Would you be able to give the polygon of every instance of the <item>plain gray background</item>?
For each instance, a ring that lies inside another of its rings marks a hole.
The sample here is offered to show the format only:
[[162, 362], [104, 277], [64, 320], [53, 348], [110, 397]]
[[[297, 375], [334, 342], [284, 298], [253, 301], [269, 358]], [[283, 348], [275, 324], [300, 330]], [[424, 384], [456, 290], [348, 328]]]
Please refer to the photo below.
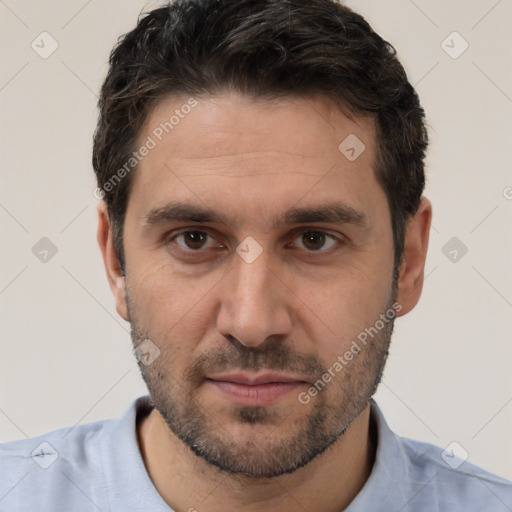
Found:
[[[38, 435], [57, 428], [121, 415], [133, 399], [146, 392], [131, 350], [128, 325], [116, 314], [96, 240], [95, 184], [91, 163], [91, 142], [96, 120], [96, 95], [105, 76], [108, 55], [118, 36], [135, 26], [139, 11], [157, 6], [158, 2], [115, 0], [37, 1], [0, 0], [2, 66], [0, 71], [1, 155], [0, 223], [2, 242], [0, 254], [1, 354], [0, 441]], [[348, 3], [366, 17], [378, 33], [394, 44], [427, 113], [432, 140], [427, 163], [428, 183], [425, 194], [433, 201], [434, 215], [423, 296], [415, 311], [397, 321], [385, 376], [376, 397], [394, 431], [445, 447], [455, 440], [469, 455], [469, 460], [512, 480], [512, 350], [511, 346], [512, 270], [511, 214], [512, 206], [511, 143], [512, 69], [511, 0], [447, 1], [406, 0], [376, 1], [353, 0]], [[41, 262], [37, 244], [45, 236], [58, 250]], [[59, 47], [46, 58], [52, 44]]]

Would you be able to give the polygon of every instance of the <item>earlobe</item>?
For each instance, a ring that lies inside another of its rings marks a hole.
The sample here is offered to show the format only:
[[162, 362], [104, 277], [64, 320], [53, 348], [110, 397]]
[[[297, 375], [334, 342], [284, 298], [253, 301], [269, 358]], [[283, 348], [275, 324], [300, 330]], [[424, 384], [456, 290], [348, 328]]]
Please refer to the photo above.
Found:
[[430, 201], [426, 198], [422, 196], [419, 207], [415, 215], [409, 219], [406, 230], [403, 257], [399, 270], [397, 301], [401, 304], [402, 308], [398, 316], [403, 316], [414, 308], [418, 302], [422, 291], [424, 276], [424, 270], [428, 246], [431, 221], [432, 217], [432, 207]]
[[97, 207], [98, 217], [97, 240], [101, 250], [105, 267], [108, 282], [115, 299], [117, 312], [124, 320], [129, 321], [126, 300], [125, 283], [125, 277], [114, 248], [112, 232], [105, 202], [101, 201]]

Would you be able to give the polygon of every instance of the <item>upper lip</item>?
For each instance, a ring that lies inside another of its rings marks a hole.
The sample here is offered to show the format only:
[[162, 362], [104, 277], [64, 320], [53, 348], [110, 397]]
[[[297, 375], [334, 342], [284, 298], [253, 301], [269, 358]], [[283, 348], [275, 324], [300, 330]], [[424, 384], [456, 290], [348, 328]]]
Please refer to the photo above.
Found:
[[265, 373], [257, 375], [253, 375], [245, 373], [230, 373], [228, 374], [217, 375], [208, 377], [210, 380], [229, 382], [247, 385], [258, 385], [270, 383], [279, 383], [304, 382], [300, 379], [276, 373]]

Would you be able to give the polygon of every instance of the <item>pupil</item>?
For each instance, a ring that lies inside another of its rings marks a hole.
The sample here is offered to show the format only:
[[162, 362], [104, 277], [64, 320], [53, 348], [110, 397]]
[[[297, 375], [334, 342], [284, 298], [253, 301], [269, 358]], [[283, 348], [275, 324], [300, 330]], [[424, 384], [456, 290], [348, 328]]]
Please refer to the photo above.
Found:
[[186, 243], [190, 248], [194, 248], [196, 249], [201, 247], [202, 243], [204, 243], [204, 234], [200, 232], [196, 231], [193, 231], [185, 233]]
[[[308, 232], [303, 235], [305, 243], [305, 246], [313, 250], [321, 248], [324, 245], [325, 241], [325, 236], [323, 233], [315, 232]], [[321, 242], [320, 245], [316, 244], [316, 248], [315, 245], [315, 239]]]

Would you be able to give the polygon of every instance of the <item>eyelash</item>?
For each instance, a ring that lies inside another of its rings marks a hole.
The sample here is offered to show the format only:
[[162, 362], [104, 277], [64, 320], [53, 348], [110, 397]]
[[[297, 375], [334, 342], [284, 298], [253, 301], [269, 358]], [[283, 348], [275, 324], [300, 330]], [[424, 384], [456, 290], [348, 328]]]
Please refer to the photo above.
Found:
[[[337, 245], [327, 250], [310, 250], [304, 249], [308, 255], [315, 255], [317, 254], [328, 255], [335, 251], [340, 249], [347, 241], [342, 237], [338, 237], [323, 230], [308, 228], [310, 229], [304, 229], [297, 233], [295, 240], [306, 233], [323, 234], [328, 238], [338, 243]], [[174, 242], [180, 236], [187, 233], [198, 233], [206, 235], [211, 238], [215, 238], [205, 231], [190, 229], [187, 229], [172, 233], [166, 237], [164, 241], [165, 245], [168, 245]], [[190, 249], [186, 249], [179, 244], [176, 244], [180, 247], [180, 251], [187, 256], [194, 257], [198, 256], [207, 251], [207, 249], [200, 249], [196, 250]]]

